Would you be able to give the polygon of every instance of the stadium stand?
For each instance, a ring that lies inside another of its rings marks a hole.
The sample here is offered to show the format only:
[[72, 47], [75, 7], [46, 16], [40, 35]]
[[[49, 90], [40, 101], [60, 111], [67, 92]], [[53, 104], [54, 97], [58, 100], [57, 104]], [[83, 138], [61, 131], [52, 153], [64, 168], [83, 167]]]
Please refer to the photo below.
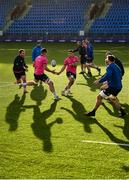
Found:
[[86, 7], [90, 4], [91, 0], [80, 0], [78, 4], [78, 0], [68, 0], [64, 1], [60, 0], [53, 1], [55, 0], [43, 0], [45, 1], [39, 0], [32, 0], [31, 3], [32, 3], [32, 7], [31, 7], [29, 12], [28, 13], [24, 18], [15, 20], [7, 31], [6, 33], [11, 33], [18, 34], [16, 33], [31, 34], [37, 34], [50, 33], [54, 34], [59, 33], [77, 33], [80, 31], [84, 24], [84, 17], [86, 9]]
[[17, 5], [15, 4], [21, 3], [21, 0], [0, 0], [0, 30], [2, 30], [4, 26], [7, 22], [8, 20], [9, 22], [9, 15], [14, 7]]
[[122, 34], [129, 34], [129, 13], [128, 15], [129, 9], [129, 0], [123, 0], [125, 1], [117, 0], [112, 0], [112, 5], [105, 17], [101, 18], [98, 17], [93, 23], [90, 30], [91, 33], [100, 34], [107, 34], [111, 35]]
[[[0, 31], [3, 31], [3, 38], [5, 37], [10, 38], [14, 37], [16, 39], [17, 37], [22, 39], [25, 38], [31, 38], [35, 39], [39, 38], [48, 39], [54, 39], [58, 38], [61, 39], [65, 39], [69, 38], [76, 39], [80, 31], [85, 31], [85, 35], [93, 38], [102, 37], [113, 37], [117, 36], [118, 37], [122, 37], [125, 35], [129, 37], [129, 17], [128, 13], [129, 9], [129, 0], [104, 0], [106, 1], [98, 0], [47, 0], [0, 0]], [[109, 2], [111, 4], [105, 14], [103, 12]], [[25, 15], [23, 12], [26, 8], [28, 10]], [[17, 10], [21, 7], [21, 13]], [[101, 15], [104, 14], [104, 16]]]

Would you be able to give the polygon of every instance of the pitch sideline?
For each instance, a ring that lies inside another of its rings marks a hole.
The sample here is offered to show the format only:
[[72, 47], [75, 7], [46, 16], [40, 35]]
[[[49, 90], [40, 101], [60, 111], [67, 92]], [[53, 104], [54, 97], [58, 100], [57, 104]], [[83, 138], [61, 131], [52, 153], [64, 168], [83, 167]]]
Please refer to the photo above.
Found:
[[82, 140], [83, 143], [87, 143], [96, 144], [101, 144], [110, 145], [114, 145], [125, 146], [129, 146], [129, 144], [124, 143], [120, 143], [108, 142], [97, 141], [87, 140]]
[[13, 86], [18, 85], [12, 82], [0, 82], [0, 88], [9, 87], [9, 86]]

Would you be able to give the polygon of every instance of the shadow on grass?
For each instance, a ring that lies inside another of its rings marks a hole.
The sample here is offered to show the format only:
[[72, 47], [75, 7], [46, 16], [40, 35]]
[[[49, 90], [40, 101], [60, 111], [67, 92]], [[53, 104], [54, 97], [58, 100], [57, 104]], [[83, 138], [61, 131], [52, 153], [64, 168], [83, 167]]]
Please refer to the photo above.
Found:
[[[28, 105], [24, 106], [24, 108], [33, 109], [33, 124], [32, 122], [31, 127], [35, 136], [39, 139], [43, 141], [43, 151], [47, 152], [51, 152], [53, 151], [53, 147], [51, 139], [51, 129], [54, 124], [59, 124], [63, 123], [62, 118], [56, 118], [55, 120], [51, 119], [52, 122], [48, 123], [47, 124], [47, 119], [52, 116], [56, 109], [57, 101], [55, 101], [51, 104], [49, 109], [43, 112], [42, 113], [39, 107], [41, 105], [41, 101], [46, 97], [47, 93], [46, 91], [41, 91], [37, 88], [42, 88], [42, 90], [44, 90], [44, 88], [42, 87], [37, 87], [32, 90], [31, 95], [30, 95], [33, 100], [36, 101], [36, 105]], [[38, 93], [37, 92], [38, 89]], [[40, 93], [39, 95], [39, 91]], [[44, 95], [41, 95], [42, 94]]]
[[64, 107], [62, 107], [60, 108], [66, 111], [72, 115], [74, 119], [83, 124], [84, 126], [84, 130], [89, 133], [93, 132], [92, 131], [91, 127], [90, 126], [90, 125], [95, 123], [94, 120], [94, 119], [89, 120], [91, 121], [86, 121], [86, 118], [84, 114], [86, 110], [85, 109], [82, 103], [78, 101], [72, 97], [70, 96], [66, 96], [66, 98], [67, 98], [72, 102], [72, 106], [73, 110], [72, 112], [71, 110]]
[[121, 126], [115, 125], [115, 127], [121, 128], [123, 131], [124, 136], [129, 140], [129, 105], [127, 104], [122, 104], [123, 108], [124, 107], [127, 114], [122, 118], [124, 121], [124, 126]]
[[122, 165], [122, 169], [126, 172], [128, 173], [129, 171], [129, 166], [124, 165], [123, 167]]
[[[95, 122], [103, 131], [104, 132], [105, 132], [112, 142], [117, 143], [118, 143], [119, 147], [120, 147], [128, 151], [129, 151], [129, 147], [128, 144], [129, 146], [129, 141], [125, 141], [121, 139], [120, 139], [115, 136], [105, 127], [101, 124], [100, 125], [99, 121], [96, 120]], [[125, 145], [122, 145], [123, 144]]]
[[[43, 112], [40, 112], [39, 106], [34, 106], [33, 109], [34, 113], [33, 118], [34, 121], [31, 126], [34, 134], [35, 136], [43, 141], [43, 151], [48, 152], [52, 152], [53, 150], [53, 148], [51, 138], [51, 129], [54, 124], [59, 123], [59, 119], [53, 120], [54, 119], [50, 120], [53, 122], [47, 123], [47, 119], [54, 113], [56, 109], [57, 101], [56, 101], [51, 104], [50, 109], [47, 110]], [[60, 120], [60, 123], [62, 123], [61, 121], [63, 120]]]
[[32, 100], [36, 101], [37, 105], [41, 105], [42, 104], [42, 100], [44, 100], [46, 98], [47, 94], [47, 90], [44, 89], [43, 85], [38, 85], [40, 86], [34, 86], [33, 90], [31, 92], [30, 96]]
[[102, 105], [108, 113], [112, 116], [118, 117], [118, 110], [115, 108], [114, 107], [109, 101], [109, 104], [113, 107], [113, 111], [104, 103], [102, 103]]
[[99, 86], [94, 85], [93, 83], [97, 78], [96, 79], [97, 76], [88, 77], [86, 74], [81, 75], [83, 76], [86, 81], [86, 83], [77, 83], [77, 85], [80, 85], [89, 86], [89, 87], [91, 91], [95, 91], [100, 88], [99, 87]]
[[21, 98], [17, 95], [19, 94], [16, 94], [13, 101], [9, 104], [7, 108], [6, 113], [5, 119], [6, 121], [9, 125], [9, 131], [16, 131], [18, 127], [18, 121], [20, 114], [20, 113], [25, 111], [25, 108], [23, 106], [26, 96], [24, 93]]
[[[78, 101], [72, 97], [68, 96], [66, 97], [71, 100], [72, 104], [72, 109], [73, 107], [74, 112], [66, 108], [62, 107], [61, 109], [63, 109], [70, 113], [74, 118], [76, 120], [82, 123], [83, 123], [85, 131], [89, 133], [93, 132], [92, 131], [90, 125], [93, 124], [97, 124], [108, 136], [112, 142], [122, 144], [129, 144], [129, 142], [127, 141], [123, 141], [123, 140], [118, 138], [115, 136], [106, 128], [97, 121], [96, 118], [88, 117], [85, 116], [84, 113], [86, 111], [83, 105]], [[129, 151], [129, 146], [118, 145], [122, 148]]]
[[[129, 105], [127, 104], [122, 104], [122, 107], [124, 107], [127, 114], [123, 117], [122, 116], [121, 120], [124, 120], [124, 126], [122, 126], [114, 125], [114, 126], [119, 128], [122, 129], [123, 129], [123, 133], [128, 140], [129, 140]], [[111, 111], [108, 106], [107, 107], [104, 103], [102, 104], [105, 109], [106, 109], [109, 114], [113, 116], [118, 117], [118, 112], [115, 107], [111, 104], [113, 108], [113, 110], [114, 112]]]
[[112, 142], [117, 143], [118, 143], [118, 146], [128, 151], [129, 151], [129, 142], [118, 138], [114, 135], [105, 127], [101, 124], [97, 120], [96, 118], [88, 117], [85, 116], [84, 113], [86, 111], [83, 105], [78, 101], [72, 97], [68, 96], [67, 97], [70, 101], [71, 100], [72, 103], [72, 107], [74, 111], [72, 111], [69, 109], [62, 107], [61, 109], [65, 110], [66, 111], [71, 114], [74, 118], [76, 120], [80, 122], [84, 125], [84, 130], [89, 133], [93, 132], [92, 131], [91, 127], [90, 126], [91, 124], [95, 124], [99, 126], [103, 131], [103, 132], [107, 134], [107, 135], [110, 139]]

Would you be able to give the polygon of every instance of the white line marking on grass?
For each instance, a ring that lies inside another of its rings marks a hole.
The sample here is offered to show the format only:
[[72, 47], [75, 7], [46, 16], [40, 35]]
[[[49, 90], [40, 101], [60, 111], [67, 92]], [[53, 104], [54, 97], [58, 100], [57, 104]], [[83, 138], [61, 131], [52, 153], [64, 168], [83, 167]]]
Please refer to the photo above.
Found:
[[16, 86], [18, 84], [7, 84], [5, 85], [0, 85], [0, 89], [1, 88], [12, 86]]
[[12, 82], [0, 82], [0, 84], [7, 84], [11, 83], [12, 85]]
[[86, 140], [82, 140], [82, 142], [87, 143], [100, 144], [113, 145], [127, 146], [129, 146], [129, 144], [118, 143], [110, 142], [106, 142], [96, 141]]

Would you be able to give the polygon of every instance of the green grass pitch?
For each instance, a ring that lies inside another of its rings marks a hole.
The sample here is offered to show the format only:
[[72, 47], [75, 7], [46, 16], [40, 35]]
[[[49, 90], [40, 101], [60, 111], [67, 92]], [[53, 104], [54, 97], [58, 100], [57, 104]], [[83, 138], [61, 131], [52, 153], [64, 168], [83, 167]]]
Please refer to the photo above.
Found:
[[[79, 74], [80, 70], [80, 66], [78, 66], [78, 73], [76, 81], [72, 89], [73, 94], [72, 97], [61, 97], [61, 92], [67, 83], [67, 79], [64, 72], [59, 76], [47, 73], [54, 82], [56, 90], [61, 98], [59, 102], [54, 102], [53, 96], [49, 90], [47, 85], [40, 86], [36, 88], [28, 87], [29, 93], [24, 96], [22, 94], [22, 89], [18, 89], [18, 86], [14, 84], [15, 80], [12, 70], [13, 62], [14, 58], [17, 54], [18, 49], [23, 48], [26, 50], [26, 62], [29, 66], [29, 70], [27, 73], [27, 80], [33, 79], [33, 69], [31, 61], [31, 51], [34, 43], [1, 43], [0, 44], [0, 179], [7, 179], [20, 178], [39, 179], [51, 178], [58, 179], [74, 179], [78, 178], [83, 179], [125, 179], [129, 178], [129, 146], [119, 145], [122, 144], [129, 144], [129, 118], [127, 114], [123, 119], [118, 117], [118, 113], [108, 102], [104, 101], [104, 105], [99, 108], [95, 118], [88, 118], [83, 115], [85, 111], [89, 111], [94, 105], [96, 97], [99, 91], [99, 87], [97, 87], [92, 84], [94, 80], [98, 78], [98, 72], [94, 69], [92, 69], [93, 77], [89, 79]], [[110, 50], [123, 61], [126, 73], [123, 79], [123, 90], [118, 96], [123, 107], [129, 112], [129, 45], [124, 43], [118, 44], [94, 44], [95, 63], [101, 67], [103, 75], [105, 72], [105, 67], [104, 60], [106, 50]], [[67, 50], [77, 46], [73, 43], [45, 43], [43, 44], [48, 50], [49, 68], [54, 69], [50, 64], [51, 59], [56, 59], [57, 63], [56, 70], [60, 70], [64, 59], [67, 55]], [[87, 142], [91, 140], [91, 144]], [[99, 144], [99, 142], [103, 142], [103, 144]]]

